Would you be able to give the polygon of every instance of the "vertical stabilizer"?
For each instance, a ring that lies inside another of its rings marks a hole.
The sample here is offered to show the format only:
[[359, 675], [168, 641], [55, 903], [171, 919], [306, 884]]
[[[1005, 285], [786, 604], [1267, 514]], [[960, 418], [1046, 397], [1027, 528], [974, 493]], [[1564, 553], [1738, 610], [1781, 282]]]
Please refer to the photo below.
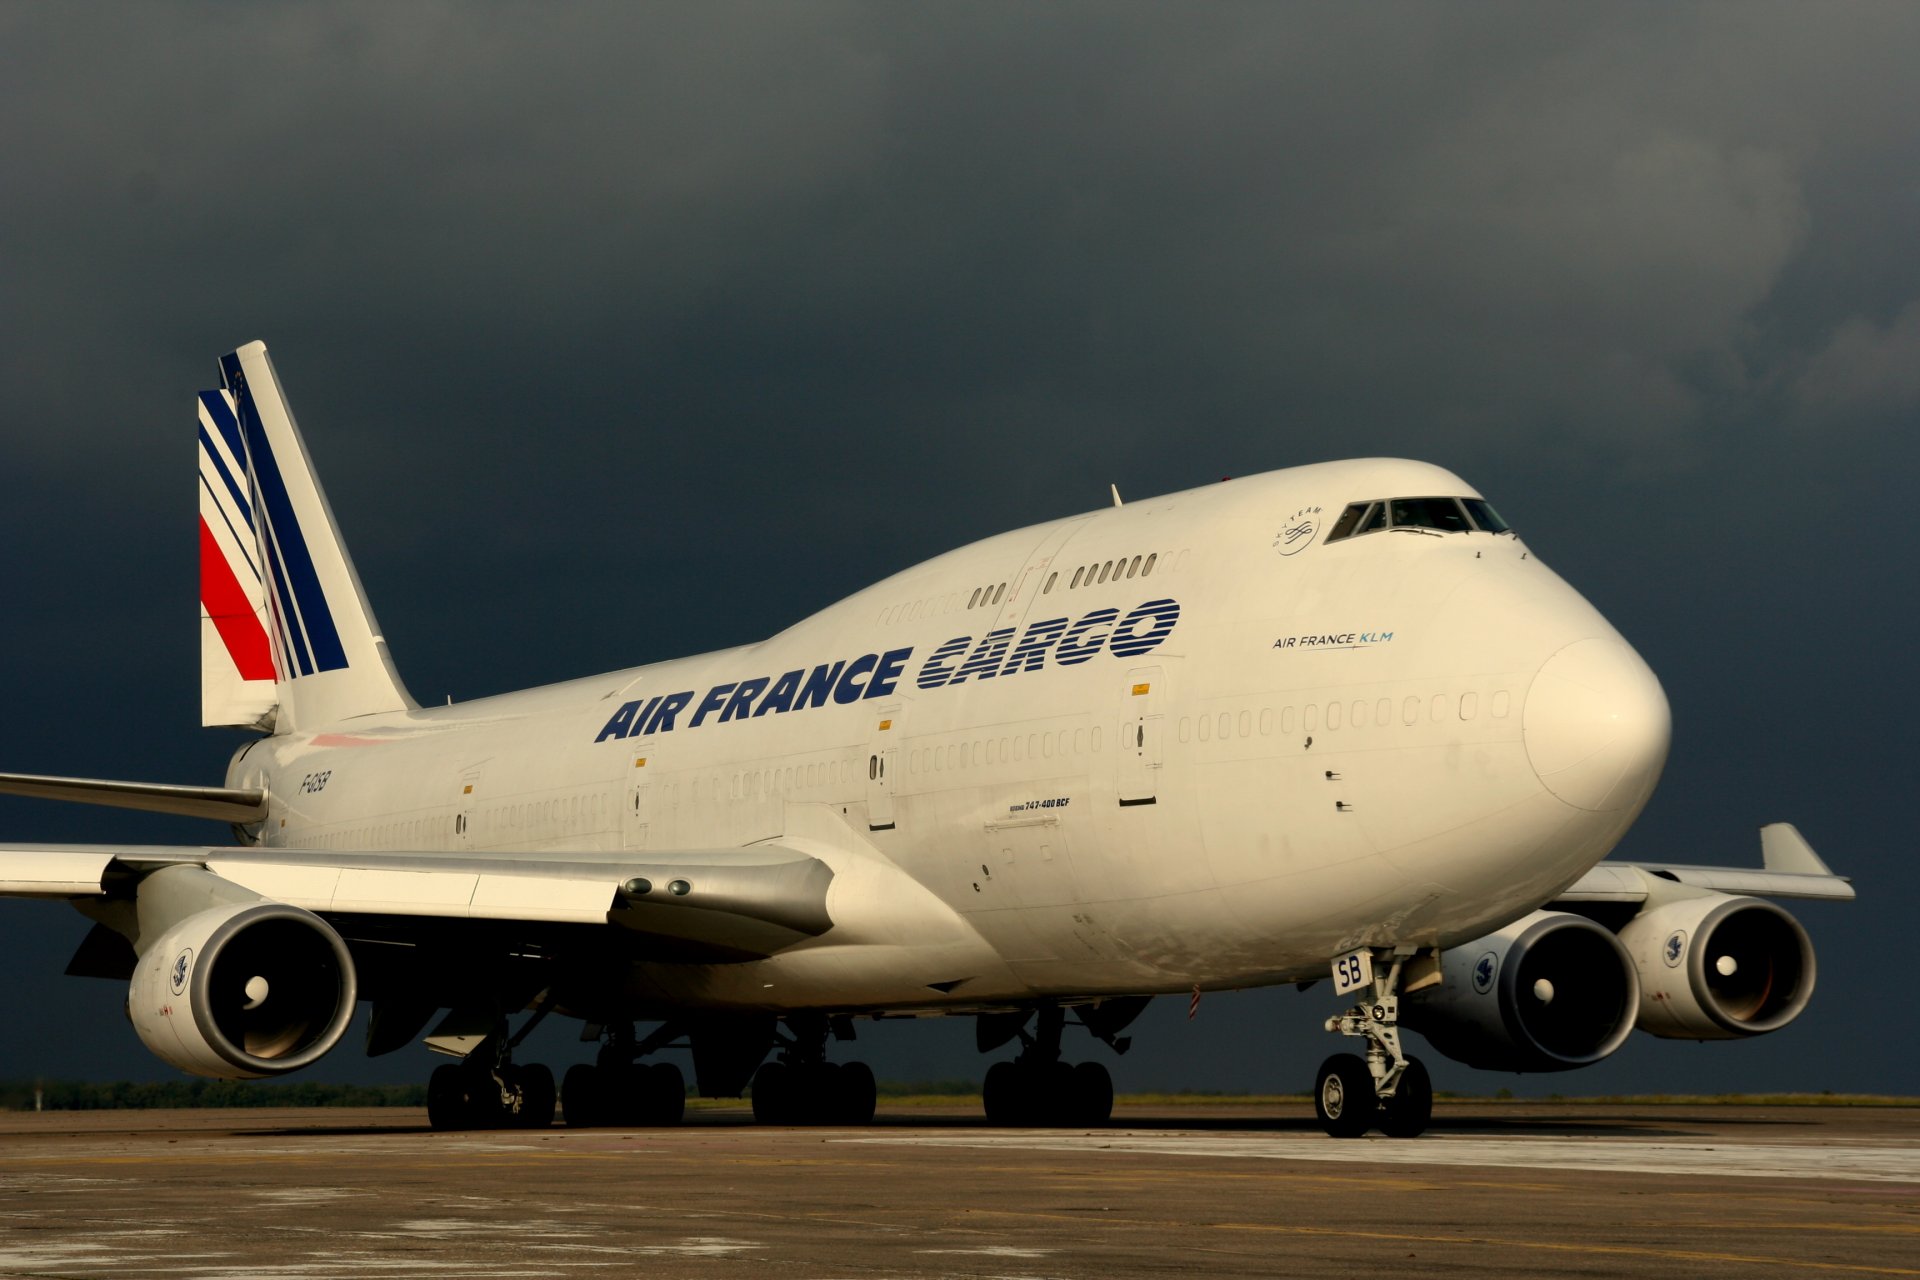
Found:
[[[210, 723], [261, 723], [265, 715], [280, 733], [415, 705], [397, 675], [262, 342], [253, 342], [221, 359], [224, 388], [200, 396], [202, 451], [203, 668], [215, 667], [219, 678], [202, 690]], [[241, 721], [259, 703], [268, 666], [273, 678], [271, 709]], [[220, 469], [236, 464], [245, 469], [229, 486]], [[216, 527], [206, 514], [210, 500], [221, 521]], [[217, 639], [227, 667], [208, 649]], [[206, 581], [210, 568], [216, 585], [210, 600]], [[228, 576], [237, 590], [223, 593]]]
[[278, 706], [277, 679], [269, 637], [265, 587], [258, 563], [257, 541], [245, 462], [245, 449], [231, 400], [223, 389], [199, 392], [199, 546], [203, 725], [272, 728]]

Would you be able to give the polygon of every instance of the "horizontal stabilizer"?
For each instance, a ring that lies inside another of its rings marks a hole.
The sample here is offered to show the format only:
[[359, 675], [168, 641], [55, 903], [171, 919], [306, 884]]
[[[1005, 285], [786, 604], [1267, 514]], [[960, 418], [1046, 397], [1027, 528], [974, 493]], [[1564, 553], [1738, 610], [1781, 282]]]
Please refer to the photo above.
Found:
[[0, 773], [0, 794], [50, 799], [239, 823], [257, 822], [266, 817], [266, 798], [263, 790], [152, 783]]

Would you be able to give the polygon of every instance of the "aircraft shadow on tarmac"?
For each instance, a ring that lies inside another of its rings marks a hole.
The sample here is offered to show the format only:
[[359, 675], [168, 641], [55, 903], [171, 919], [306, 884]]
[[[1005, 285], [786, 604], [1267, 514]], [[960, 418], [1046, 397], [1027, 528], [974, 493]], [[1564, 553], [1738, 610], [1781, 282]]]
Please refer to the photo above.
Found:
[[[1800, 1127], [1810, 1122], [1794, 1118], [1746, 1114], [1702, 1116], [1689, 1113], [1666, 1115], [1629, 1112], [1606, 1116], [1533, 1114], [1448, 1116], [1438, 1108], [1428, 1133], [1437, 1136], [1612, 1137], [1685, 1139], [1703, 1137], [1710, 1129]], [[1313, 1115], [1231, 1114], [1158, 1113], [1121, 1115], [1096, 1130], [1108, 1132], [1247, 1132], [1320, 1134], [1322, 1128]], [[857, 1132], [896, 1130], [1001, 1130], [980, 1116], [935, 1112], [925, 1114], [881, 1112], [870, 1127], [805, 1126], [808, 1131]], [[298, 1126], [249, 1128], [237, 1136], [332, 1138], [434, 1133], [425, 1123], [369, 1126], [363, 1123], [347, 1123], [337, 1126], [306, 1123]], [[757, 1128], [750, 1113], [744, 1110], [691, 1110], [681, 1128]], [[575, 1132], [559, 1121], [549, 1130], [504, 1129], [463, 1131], [473, 1135]], [[591, 1132], [628, 1134], [671, 1133], [672, 1129], [609, 1127]], [[1090, 1132], [1086, 1125], [1034, 1129], [1036, 1133]], [[777, 1133], [795, 1126], [763, 1126]]]

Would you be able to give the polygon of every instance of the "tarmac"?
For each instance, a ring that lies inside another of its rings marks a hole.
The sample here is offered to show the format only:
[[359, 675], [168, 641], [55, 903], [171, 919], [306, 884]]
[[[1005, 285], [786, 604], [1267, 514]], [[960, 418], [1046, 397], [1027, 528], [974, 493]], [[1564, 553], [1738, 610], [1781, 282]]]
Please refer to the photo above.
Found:
[[1433, 1131], [1418, 1140], [1331, 1140], [1319, 1132], [1306, 1108], [1122, 1107], [1107, 1129], [995, 1130], [967, 1109], [884, 1108], [872, 1128], [760, 1128], [743, 1109], [695, 1110], [680, 1129], [431, 1132], [415, 1109], [0, 1113], [0, 1276], [184, 1280], [658, 1276], [950, 1277], [1269, 1276], [1920, 1276], [1920, 1107], [1765, 1107], [1440, 1102]]

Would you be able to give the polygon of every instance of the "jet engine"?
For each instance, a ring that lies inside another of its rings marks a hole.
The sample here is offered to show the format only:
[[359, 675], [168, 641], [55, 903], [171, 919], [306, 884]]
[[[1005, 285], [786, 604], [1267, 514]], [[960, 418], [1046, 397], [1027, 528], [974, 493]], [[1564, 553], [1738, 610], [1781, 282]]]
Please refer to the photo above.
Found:
[[1618, 935], [1636, 965], [1640, 980], [1639, 1028], [1659, 1037], [1703, 1040], [1738, 1038], [1777, 1030], [1792, 1021], [1806, 1007], [1814, 987], [1816, 970], [1814, 950], [1805, 929], [1786, 910], [1757, 898], [1714, 894], [1671, 901], [1638, 915]]
[[1509, 1071], [1559, 1071], [1588, 1066], [1612, 1054], [1633, 1030], [1640, 988], [1633, 961], [1613, 933], [1579, 915], [1537, 911], [1492, 934], [1447, 950], [1442, 957], [1442, 982], [1404, 996], [1401, 1011], [1402, 1023], [1423, 1035], [1439, 1053], [1478, 1069]]
[[258, 900], [246, 904], [222, 903], [181, 919], [143, 948], [130, 986], [128, 1013], [141, 1040], [157, 1057], [186, 1072], [223, 1079], [249, 1079], [278, 1075], [307, 1066], [328, 1052], [344, 1035], [356, 1006], [356, 977], [349, 952], [339, 934], [312, 913], [284, 903]]

